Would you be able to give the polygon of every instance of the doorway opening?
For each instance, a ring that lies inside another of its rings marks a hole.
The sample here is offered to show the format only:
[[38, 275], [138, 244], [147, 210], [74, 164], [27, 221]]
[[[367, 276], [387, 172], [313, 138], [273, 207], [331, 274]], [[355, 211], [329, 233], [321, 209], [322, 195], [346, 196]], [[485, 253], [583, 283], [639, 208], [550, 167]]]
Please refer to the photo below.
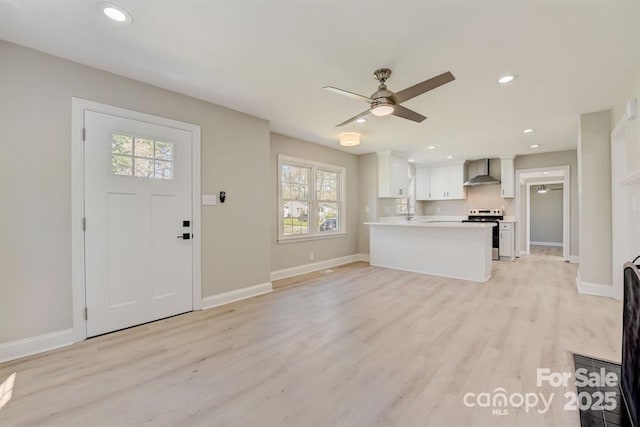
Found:
[[552, 259], [563, 260], [563, 249], [564, 245], [563, 228], [563, 181], [538, 181], [536, 182], [527, 182], [527, 194], [528, 200], [527, 204], [528, 224], [526, 245], [530, 256], [542, 257]]
[[570, 261], [571, 246], [570, 231], [570, 166], [562, 166], [516, 170], [516, 215], [517, 219], [516, 250], [518, 256], [528, 256], [541, 257], [552, 260]]

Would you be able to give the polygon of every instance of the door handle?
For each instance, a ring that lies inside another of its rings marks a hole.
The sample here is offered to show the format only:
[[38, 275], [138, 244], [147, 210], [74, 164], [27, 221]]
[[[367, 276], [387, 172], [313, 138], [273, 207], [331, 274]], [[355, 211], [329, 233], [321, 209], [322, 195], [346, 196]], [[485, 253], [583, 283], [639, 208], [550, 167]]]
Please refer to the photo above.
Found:
[[191, 238], [191, 233], [184, 233], [182, 234], [177, 236], [178, 239], [190, 240]]

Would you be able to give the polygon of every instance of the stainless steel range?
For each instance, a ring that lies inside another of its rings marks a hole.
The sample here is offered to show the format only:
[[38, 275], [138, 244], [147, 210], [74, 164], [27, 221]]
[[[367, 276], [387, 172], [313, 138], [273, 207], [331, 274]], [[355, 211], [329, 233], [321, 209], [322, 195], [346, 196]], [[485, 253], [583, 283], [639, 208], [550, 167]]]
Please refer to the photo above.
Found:
[[502, 209], [470, 209], [468, 213], [468, 219], [461, 222], [493, 222], [497, 225], [492, 230], [493, 241], [492, 246], [492, 260], [499, 260], [499, 221], [504, 219], [503, 213]]

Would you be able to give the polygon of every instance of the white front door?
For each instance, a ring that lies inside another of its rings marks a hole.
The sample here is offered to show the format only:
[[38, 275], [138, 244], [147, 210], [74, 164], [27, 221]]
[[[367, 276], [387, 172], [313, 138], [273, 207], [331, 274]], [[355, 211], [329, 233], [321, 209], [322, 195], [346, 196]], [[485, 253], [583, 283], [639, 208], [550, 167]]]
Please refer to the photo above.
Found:
[[85, 125], [86, 133], [84, 166], [85, 180], [85, 271], [87, 319], [87, 336], [89, 337], [193, 310], [191, 217], [192, 171], [192, 132], [85, 110]]

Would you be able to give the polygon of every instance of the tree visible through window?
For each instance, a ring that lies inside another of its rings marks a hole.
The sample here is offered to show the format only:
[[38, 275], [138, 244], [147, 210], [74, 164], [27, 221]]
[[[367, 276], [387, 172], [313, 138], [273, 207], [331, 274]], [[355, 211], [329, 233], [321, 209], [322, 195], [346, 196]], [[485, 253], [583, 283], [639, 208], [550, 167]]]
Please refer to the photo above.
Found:
[[173, 179], [174, 143], [170, 142], [157, 141], [125, 135], [117, 134], [112, 134], [111, 147], [111, 170], [113, 175], [121, 175], [155, 179]]
[[315, 236], [340, 232], [344, 232], [343, 218], [344, 168], [280, 156], [279, 160], [280, 220], [280, 236], [284, 238], [292, 237]]

